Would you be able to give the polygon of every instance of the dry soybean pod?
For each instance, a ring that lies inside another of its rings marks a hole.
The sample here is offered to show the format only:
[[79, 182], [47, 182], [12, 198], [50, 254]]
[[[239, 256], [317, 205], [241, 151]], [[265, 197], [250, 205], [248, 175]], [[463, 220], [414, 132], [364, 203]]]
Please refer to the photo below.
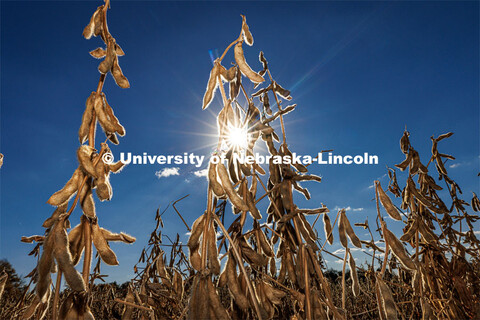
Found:
[[83, 33], [83, 37], [88, 40], [89, 39], [94, 35], [95, 28], [96, 24], [95, 21], [97, 20], [97, 16], [102, 12], [103, 8], [103, 6], [101, 6], [97, 8], [97, 9], [93, 14], [88, 24], [84, 29]]
[[287, 248], [285, 251], [283, 256], [282, 259], [283, 261], [285, 258], [285, 263], [288, 274], [289, 277], [293, 285], [297, 283], [297, 279], [296, 275], [295, 268], [291, 251]]
[[73, 265], [77, 265], [80, 260], [85, 245], [84, 236], [84, 221], [83, 223], [84, 218], [81, 218], [82, 222], [80, 223], [72, 229], [70, 231], [68, 235], [69, 243], [69, 250], [72, 256], [72, 259]]
[[117, 85], [122, 88], [129, 88], [130, 86], [128, 79], [125, 77], [120, 66], [119, 67], [118, 58], [115, 54], [113, 65], [111, 69], [111, 73]]
[[325, 236], [331, 246], [333, 243], [334, 238], [333, 237], [333, 232], [331, 222], [329, 217], [327, 213], [324, 213], [323, 215], [323, 219]]
[[220, 163], [220, 164], [217, 165], [217, 173], [219, 177], [223, 187], [233, 205], [242, 211], [249, 211], [249, 208], [233, 188], [233, 186], [230, 180], [229, 175], [224, 165]]
[[[227, 279], [226, 266], [220, 275], [220, 276], [217, 283], [217, 287], [224, 287], [227, 283]], [[227, 260], [229, 259], [227, 256]], [[228, 264], [228, 261], [227, 262]]]
[[345, 210], [343, 210], [340, 218], [341, 220], [344, 225], [345, 230], [353, 245], [354, 245], [359, 248], [363, 248], [359, 239], [356, 235], [347, 217], [346, 218]]
[[263, 252], [269, 257], [274, 257], [274, 253], [272, 248], [266, 237], [265, 233], [260, 229], [258, 229], [255, 231], [257, 240]]
[[401, 221], [401, 216], [389, 197], [382, 188], [380, 183], [381, 182], [377, 181], [376, 185], [379, 196], [380, 201], [387, 212], [392, 219], [399, 221]]
[[299, 247], [297, 252], [295, 268], [296, 275], [297, 279], [297, 283], [299, 287], [303, 290], [305, 289], [305, 278], [303, 258], [304, 250], [300, 247]]
[[192, 229], [191, 234], [187, 244], [191, 251], [199, 247], [200, 242], [199, 241], [201, 236], [203, 232], [204, 227], [203, 229], [205, 218], [205, 214], [201, 214], [195, 221], [192, 226], [191, 231]]
[[360, 290], [358, 278], [355, 261], [352, 255], [351, 250], [349, 253], [349, 260], [350, 274], [352, 281], [352, 291], [355, 297], [358, 297]]
[[220, 275], [220, 264], [218, 258], [218, 253], [216, 243], [216, 236], [215, 232], [214, 223], [212, 222], [209, 230], [207, 235], [208, 257], [209, 267], [212, 273], [216, 275]]
[[96, 49], [89, 52], [89, 54], [93, 57], [97, 59], [100, 59], [106, 56], [106, 50], [100, 47]]
[[126, 133], [125, 129], [120, 123], [117, 117], [116, 117], [112, 108], [108, 103], [105, 96], [105, 109], [107, 116], [108, 116], [110, 121], [115, 128], [115, 132], [117, 132], [120, 136], [124, 136]]
[[[250, 186], [249, 190], [252, 195], [253, 200], [255, 200], [257, 191], [257, 176], [253, 174], [251, 182], [251, 186]], [[472, 198], [472, 202], [473, 204], [473, 200]]]
[[264, 292], [267, 297], [273, 304], [277, 305], [281, 304], [281, 299], [285, 297], [286, 293], [283, 291], [275, 288], [268, 283], [264, 282], [263, 286]]
[[180, 300], [182, 299], [184, 291], [184, 283], [183, 278], [179, 271], [175, 269], [174, 271], [173, 282], [173, 287], [176, 294], [177, 299]]
[[400, 241], [391, 231], [387, 229], [385, 222], [382, 221], [383, 229], [384, 236], [390, 247], [393, 253], [398, 259], [404, 267], [410, 270], [416, 270], [416, 266], [412, 259], [410, 258], [403, 245]]
[[239, 93], [241, 82], [241, 73], [237, 65], [235, 68], [235, 73], [234, 80], [229, 83], [229, 96], [231, 100], [232, 100], [236, 99]]
[[266, 266], [268, 262], [268, 261], [265, 256], [262, 255], [257, 252], [243, 239], [242, 238], [239, 242], [241, 249], [242, 253], [248, 260], [248, 261], [254, 265], [259, 266]]
[[102, 234], [107, 241], [122, 241], [122, 242], [130, 244], [135, 242], [136, 238], [122, 232], [118, 234], [119, 233], [114, 233], [110, 231], [103, 228], [100, 228]]
[[252, 195], [249, 190], [245, 188], [245, 198], [246, 203], [249, 208], [249, 211], [252, 217], [253, 218], [258, 220], [262, 218], [262, 217], [256, 206]]
[[94, 105], [96, 115], [101, 126], [105, 133], [106, 132], [110, 132], [108, 133], [116, 132], [117, 128], [109, 118], [106, 112], [106, 101], [105, 94], [102, 93], [96, 97]]
[[96, 92], [92, 92], [90, 96], [88, 97], [86, 101], [86, 105], [84, 113], [83, 113], [81, 125], [78, 132], [79, 136], [79, 140], [81, 144], [85, 143], [88, 139], [89, 130], [93, 116], [95, 93]]
[[389, 320], [393, 320], [397, 319], [397, 315], [395, 303], [390, 289], [381, 278], [377, 275], [376, 278], [376, 285], [380, 294], [380, 301], [382, 305], [382, 308], [385, 313], [384, 315], [386, 320], [387, 319]]
[[92, 156], [95, 151], [96, 150], [92, 147], [87, 145], [81, 145], [77, 150], [77, 156], [80, 166], [86, 174], [87, 174], [95, 178], [97, 177], [97, 176], [94, 165], [93, 166]]
[[91, 223], [92, 233], [93, 243], [101, 258], [106, 264], [111, 265], [118, 265], [118, 261], [115, 254], [111, 249], [108, 244], [101, 231], [98, 223]]
[[418, 229], [418, 222], [416, 217], [415, 220], [411, 223], [409, 228], [408, 229], [400, 238], [401, 241], [409, 242], [415, 235], [415, 234]]
[[68, 236], [66, 230], [64, 226], [65, 222], [64, 218], [61, 218], [57, 223], [54, 228], [54, 235], [55, 239], [54, 244], [54, 248], [53, 252], [59, 268], [62, 271], [69, 286], [73, 291], [85, 291], [86, 287], [82, 277], [78, 271], [74, 267], [71, 255], [68, 246]]
[[82, 182], [84, 175], [80, 168], [77, 168], [74, 172], [72, 176], [67, 182], [63, 188], [52, 195], [47, 202], [49, 204], [55, 206], [59, 206], [68, 202], [73, 195], [77, 192], [78, 188], [78, 184]]
[[228, 320], [231, 318], [230, 317], [223, 306], [221, 302], [217, 292], [213, 284], [209, 278], [206, 281], [207, 291], [209, 300], [212, 307], [216, 316], [219, 320]]
[[339, 218], [338, 225], [339, 238], [341, 243], [343, 247], [347, 248], [348, 247], [348, 243], [346, 235], [345, 225], [344, 221], [345, 211], [344, 209], [341, 209]]
[[246, 17], [243, 15], [241, 15], [242, 19], [242, 29], [243, 39], [244, 39], [246, 44], [250, 46], [252, 46], [254, 42], [254, 40], [249, 28], [248, 24], [246, 22]]
[[97, 186], [96, 191], [97, 196], [100, 201], [111, 200], [113, 195], [113, 191], [111, 185], [109, 181], [109, 172], [108, 167], [103, 161], [99, 161], [96, 166], [97, 177], [98, 177], [95, 181]]
[[193, 250], [190, 249], [190, 262], [192, 266], [195, 270], [200, 271], [202, 268], [201, 263], [202, 265], [202, 259], [199, 251], [200, 249], [200, 247], [198, 246]]
[[257, 73], [253, 71], [249, 65], [247, 63], [244, 56], [242, 45], [242, 41], [240, 41], [235, 45], [234, 50], [234, 54], [235, 60], [237, 63], [242, 74], [249, 78], [252, 82], [256, 83], [260, 83], [264, 81], [265, 81], [264, 78]]
[[48, 300], [49, 292], [51, 281], [50, 271], [53, 263], [53, 255], [55, 239], [54, 232], [54, 226], [49, 232], [44, 242], [43, 247], [43, 251], [39, 261], [36, 268], [37, 270], [37, 277], [36, 292], [40, 302], [44, 303]]
[[210, 73], [210, 76], [208, 81], [207, 86], [203, 99], [202, 109], [206, 109], [209, 105], [213, 99], [214, 95], [215, 92], [218, 85], [217, 78], [220, 72], [220, 68], [219, 66], [220, 64], [215, 61], [214, 65]]
[[[95, 206], [92, 193], [92, 178], [89, 177], [86, 181], [86, 182], [79, 195], [80, 204], [84, 215], [88, 216], [88, 217], [92, 218], [96, 217], [96, 213]], [[78, 187], [79, 189], [82, 182], [82, 181], [79, 181], [79, 183]]]
[[249, 308], [249, 303], [245, 295], [242, 291], [239, 284], [237, 276], [236, 267], [236, 263], [234, 260], [233, 254], [229, 251], [229, 258], [227, 262], [226, 269], [228, 287], [233, 296], [235, 302], [241, 309], [245, 311]]
[[98, 69], [100, 73], [105, 74], [111, 69], [116, 56], [115, 47], [115, 41], [112, 36], [108, 36], [107, 39], [107, 45], [106, 56], [104, 60], [99, 64]]
[[215, 164], [210, 161], [208, 169], [208, 175], [209, 185], [211, 186], [212, 190], [217, 197], [221, 198], [225, 197], [225, 192], [221, 184], [218, 182], [216, 168], [217, 164]]

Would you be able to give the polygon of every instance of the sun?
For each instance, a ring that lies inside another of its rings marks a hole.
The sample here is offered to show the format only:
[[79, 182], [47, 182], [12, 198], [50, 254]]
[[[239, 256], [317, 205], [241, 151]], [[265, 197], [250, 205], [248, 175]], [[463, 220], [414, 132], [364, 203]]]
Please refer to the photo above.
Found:
[[248, 146], [248, 133], [246, 128], [244, 127], [239, 127], [231, 126], [228, 131], [227, 141], [228, 145], [232, 147], [236, 147], [242, 149], [246, 149]]

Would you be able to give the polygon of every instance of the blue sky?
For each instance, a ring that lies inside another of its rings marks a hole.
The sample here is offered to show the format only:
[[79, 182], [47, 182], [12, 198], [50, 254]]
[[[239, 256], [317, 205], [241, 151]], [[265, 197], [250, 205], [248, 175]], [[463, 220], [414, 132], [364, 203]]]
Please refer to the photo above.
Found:
[[[455, 155], [457, 159], [446, 164], [450, 174], [462, 187], [468, 202], [472, 191], [479, 192], [479, 72], [479, 2], [213, 2], [113, 1], [108, 17], [110, 30], [126, 53], [119, 61], [132, 86], [126, 90], [117, 88], [109, 75], [104, 88], [108, 101], [128, 133], [111, 149], [116, 157], [122, 152], [161, 155], [191, 152], [208, 156], [215, 141], [215, 113], [219, 112], [221, 102], [218, 95], [207, 111], [201, 111], [201, 102], [211, 66], [210, 52], [220, 52], [239, 35], [241, 23], [240, 14], [245, 14], [255, 40], [254, 46], [245, 48], [246, 61], [259, 71], [258, 52], [262, 50], [277, 81], [291, 91], [297, 110], [286, 117], [286, 130], [290, 149], [300, 154], [315, 154], [322, 149], [335, 149], [336, 154], [377, 154], [380, 160], [377, 166], [310, 166], [311, 172], [321, 175], [324, 180], [321, 184], [305, 183], [313, 196], [309, 204], [297, 197], [301, 206], [317, 207], [322, 203], [330, 207], [332, 219], [335, 207], [350, 207], [348, 215], [353, 223], [375, 218], [372, 183], [377, 178], [387, 186], [386, 168], [404, 160], [398, 142], [406, 125], [411, 134], [411, 141], [425, 164], [430, 154], [430, 136], [452, 131], [456, 134], [439, 145], [440, 151]], [[62, 187], [77, 166], [75, 152], [78, 147], [78, 131], [85, 101], [98, 82], [97, 61], [87, 53], [101, 45], [100, 39], [84, 40], [80, 34], [99, 2], [1, 1], [1, 151], [6, 156], [0, 175], [0, 258], [7, 258], [20, 274], [26, 275], [36, 264], [27, 254], [34, 246], [20, 242], [20, 237], [43, 233], [42, 223], [54, 211], [46, 202], [50, 195]], [[191, 195], [177, 206], [190, 224], [205, 210], [207, 179], [194, 175], [198, 167], [179, 165], [179, 175], [159, 178], [154, 173], [166, 168], [159, 165], [129, 165], [119, 174], [111, 177], [114, 193], [112, 202], [96, 203], [100, 225], [113, 231], [125, 231], [138, 238], [134, 245], [112, 244], [121, 264], [116, 267], [104, 267], [102, 273], [108, 273], [111, 280], [124, 281], [132, 277], [134, 265], [154, 226], [155, 210], [187, 194]], [[173, 210], [164, 214], [165, 233], [173, 237], [178, 231], [184, 241], [186, 229]], [[76, 209], [71, 224], [77, 224], [81, 212]], [[336, 267], [333, 258], [326, 256], [330, 267]], [[401, 225], [391, 222], [392, 228], [398, 231]], [[231, 52], [224, 62], [234, 60]]]

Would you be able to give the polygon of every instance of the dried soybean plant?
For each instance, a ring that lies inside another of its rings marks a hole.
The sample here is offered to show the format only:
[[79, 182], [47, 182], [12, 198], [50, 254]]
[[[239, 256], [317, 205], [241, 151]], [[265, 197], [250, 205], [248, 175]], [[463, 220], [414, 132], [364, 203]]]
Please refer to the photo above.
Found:
[[[114, 233], [99, 226], [93, 194], [94, 190], [99, 201], [109, 201], [113, 194], [109, 178], [110, 172], [117, 173], [123, 168], [123, 162], [109, 163], [108, 158], [111, 153], [107, 141], [117, 144], [119, 143], [117, 135], [124, 136], [125, 130], [116, 117], [102, 90], [108, 73], [112, 75], [117, 85], [123, 88], [129, 88], [129, 83], [119, 66], [118, 57], [125, 54], [109, 31], [107, 24], [107, 11], [111, 3], [107, 0], [104, 5], [97, 8], [83, 32], [85, 39], [100, 36], [106, 48], [97, 48], [89, 53], [95, 58], [103, 59], [98, 66], [100, 77], [96, 90], [88, 97], [79, 132], [80, 145], [77, 151], [78, 167], [63, 188], [53, 194], [47, 202], [56, 208], [51, 216], [42, 224], [46, 230], [44, 236], [22, 237], [22, 241], [29, 243], [34, 241], [39, 243], [31, 253], [38, 257], [37, 265], [30, 275], [36, 284], [35, 289], [36, 295], [34, 300], [23, 314], [22, 318], [85, 319], [94, 319], [89, 307], [89, 282], [92, 254], [92, 242], [99, 256], [108, 265], [118, 265], [115, 253], [109, 248], [109, 241], [135, 242], [135, 238], [123, 233]], [[78, 203], [82, 210], [79, 224], [68, 231], [70, 224], [69, 218]], [[105, 142], [100, 144], [100, 150], [96, 150], [95, 141], [97, 122], [99, 122], [107, 138]], [[59, 299], [62, 275], [71, 291], [63, 300], [61, 305]], [[57, 273], [52, 302], [52, 287], [51, 273]], [[82, 275], [74, 268], [83, 257]], [[76, 195], [69, 209], [69, 202]]]
[[[454, 133], [443, 134], [436, 138], [432, 137], [432, 154], [426, 166], [421, 162], [419, 154], [410, 144], [409, 133], [405, 131], [400, 141], [401, 150], [405, 155], [406, 159], [396, 166], [402, 171], [408, 170], [405, 187], [401, 189], [398, 184], [395, 169], [388, 169], [390, 181], [388, 190], [402, 201], [399, 209], [395, 206], [378, 181], [375, 183], [378, 215], [385, 244], [385, 260], [381, 271], [376, 274], [376, 292], [380, 319], [412, 318], [433, 319], [480, 319], [480, 242], [475, 234], [474, 223], [478, 221], [479, 201], [474, 192], [471, 204], [474, 213], [468, 214], [466, 208], [470, 205], [460, 198], [461, 190], [458, 184], [449, 176], [444, 164], [444, 159], [455, 160], [453, 156], [439, 152], [437, 143], [449, 137]], [[410, 301], [395, 301], [391, 289], [382, 278], [386, 268], [389, 252], [393, 254], [392, 258], [401, 264], [393, 264], [398, 270], [398, 274], [406, 280], [404, 284], [409, 296]], [[402, 215], [406, 218], [403, 236], [398, 238], [388, 228], [381, 216], [378, 199], [392, 220], [402, 220]], [[444, 189], [438, 184], [443, 179], [447, 190], [452, 204], [448, 207], [438, 194]], [[429, 166], [434, 163], [438, 176], [438, 182], [430, 175]], [[409, 311], [401, 307], [400, 303], [407, 303], [413, 305]], [[404, 242], [411, 248], [411, 255], [405, 247]]]
[[[321, 253], [323, 246], [319, 245], [317, 233], [305, 216], [322, 214], [328, 242], [333, 243], [332, 227], [326, 206], [313, 209], [298, 208], [293, 201], [293, 190], [298, 191], [309, 201], [311, 193], [299, 183], [305, 181], [321, 182], [321, 178], [308, 172], [307, 167], [299, 163], [283, 164], [277, 159], [293, 155], [287, 144], [283, 117], [295, 109], [295, 103], [283, 108], [281, 98], [289, 102], [292, 98], [289, 91], [285, 89], [273, 78], [265, 55], [261, 51], [258, 58], [263, 67], [258, 73], [251, 69], [244, 56], [244, 45], [253, 46], [253, 38], [245, 19], [242, 15], [242, 27], [239, 37], [227, 47], [221, 57], [214, 61], [203, 100], [203, 109], [207, 108], [212, 102], [216, 89], [220, 89], [223, 106], [217, 117], [218, 135], [217, 155], [226, 157], [225, 163], [209, 163], [208, 174], [207, 209], [193, 224], [191, 235], [188, 242], [190, 263], [196, 271], [190, 295], [188, 310], [188, 319], [244, 319], [248, 318], [267, 319], [278, 318], [323, 319], [330, 315], [338, 319], [345, 319], [345, 311], [335, 306], [329, 285], [323, 275]], [[253, 156], [253, 149], [261, 139], [265, 144], [269, 153], [268, 174], [254, 161], [250, 164], [239, 159], [238, 155]], [[218, 204], [230, 201], [234, 215], [239, 215], [227, 229], [223, 224], [221, 217], [214, 211]], [[340, 224], [355, 246], [362, 247], [349, 222], [344, 211], [340, 211]], [[232, 143], [229, 138], [238, 131], [245, 131], [247, 141], [244, 146]], [[222, 64], [223, 58], [233, 46], [235, 63], [227, 70]], [[243, 85], [244, 76], [253, 83], [256, 92], [249, 96]], [[232, 298], [223, 303], [218, 293], [226, 287]], [[259, 212], [258, 203], [264, 199], [269, 201], [267, 212]], [[282, 140], [277, 134], [271, 124], [279, 118]], [[226, 261], [222, 272], [219, 257], [225, 244]], [[247, 212], [253, 220], [251, 227], [247, 229]], [[244, 107], [239, 98], [240, 90], [246, 100]], [[229, 83], [229, 96], [225, 93], [224, 83]], [[216, 230], [222, 231], [222, 236], [217, 239]], [[259, 188], [264, 192], [262, 196], [256, 196]], [[266, 185], [261, 179], [266, 175]], [[346, 238], [341, 241], [347, 247]], [[265, 215], [265, 223], [260, 223]]]
[[[155, 319], [172, 319], [179, 318], [184, 309], [185, 299], [184, 290], [187, 290], [191, 285], [191, 278], [189, 277], [193, 272], [187, 257], [184, 253], [182, 244], [180, 242], [180, 237], [177, 233], [175, 240], [173, 242], [168, 236], [162, 235], [161, 229], [163, 226], [162, 216], [169, 208], [168, 206], [161, 214], [158, 209], [155, 216], [156, 228], [151, 232], [147, 247], [142, 250], [138, 263], [134, 267], [135, 275], [130, 284], [125, 300], [118, 299], [115, 301], [125, 305], [122, 319], [128, 319], [146, 317], [151, 317]], [[169, 244], [164, 243], [164, 237], [168, 238]], [[183, 197], [173, 203], [174, 209], [176, 203], [183, 199]], [[169, 253], [164, 250], [166, 247], [170, 248]]]

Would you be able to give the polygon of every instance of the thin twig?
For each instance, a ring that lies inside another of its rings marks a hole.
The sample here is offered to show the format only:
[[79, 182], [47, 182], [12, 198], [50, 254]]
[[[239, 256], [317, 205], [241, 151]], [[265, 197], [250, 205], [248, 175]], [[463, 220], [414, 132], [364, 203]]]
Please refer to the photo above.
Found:
[[181, 198], [173, 202], [172, 205], [174, 209], [181, 219], [182, 221], [185, 225], [189, 232], [191, 232], [191, 230], [187, 223], [186, 222], [183, 217], [180, 213], [175, 206], [175, 204], [189, 196], [189, 193]]

